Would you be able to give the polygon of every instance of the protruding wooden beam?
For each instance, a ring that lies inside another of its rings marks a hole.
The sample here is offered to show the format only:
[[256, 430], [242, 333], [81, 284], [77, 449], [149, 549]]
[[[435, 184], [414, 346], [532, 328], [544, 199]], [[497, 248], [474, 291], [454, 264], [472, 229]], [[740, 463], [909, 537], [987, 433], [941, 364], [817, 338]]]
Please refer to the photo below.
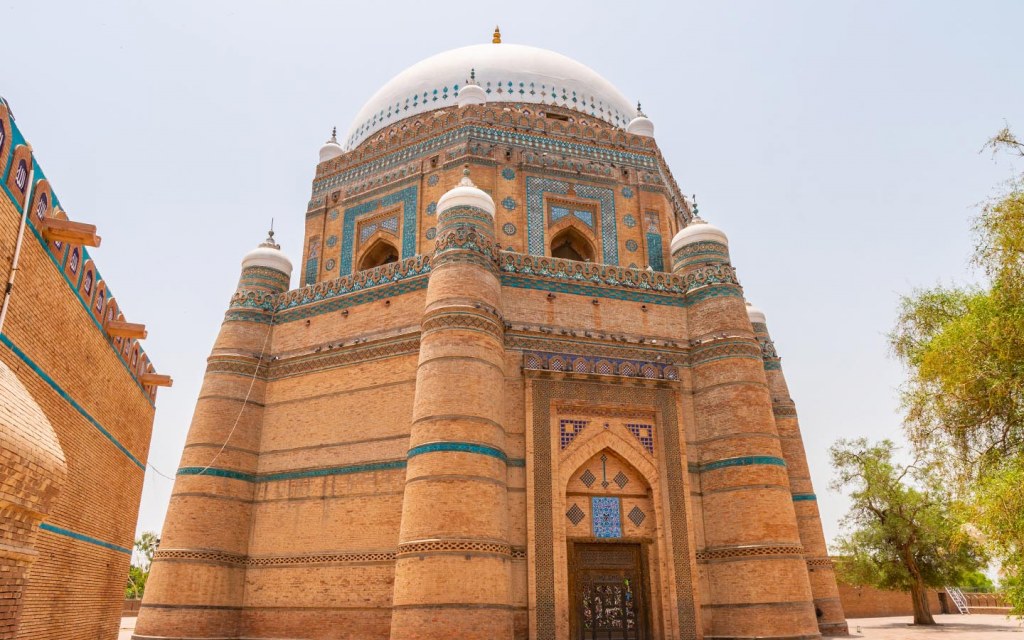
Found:
[[140, 382], [144, 385], [149, 385], [166, 387], [170, 387], [174, 384], [172, 378], [168, 375], [153, 373], [145, 373], [140, 376]]
[[101, 239], [96, 233], [96, 226], [89, 224], [53, 218], [44, 218], [41, 224], [41, 232], [44, 238], [49, 241], [60, 241], [94, 247], [100, 247]]
[[136, 323], [132, 323], [121, 321], [111, 321], [106, 324], [107, 333], [113, 336], [125, 338], [145, 339], [148, 334], [144, 324]]

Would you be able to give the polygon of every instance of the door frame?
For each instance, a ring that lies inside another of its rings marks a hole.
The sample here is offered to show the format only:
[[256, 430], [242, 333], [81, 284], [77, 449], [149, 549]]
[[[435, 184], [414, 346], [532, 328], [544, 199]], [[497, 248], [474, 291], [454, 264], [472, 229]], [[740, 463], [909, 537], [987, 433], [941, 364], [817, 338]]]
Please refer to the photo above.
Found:
[[636, 613], [638, 622], [643, 630], [645, 640], [650, 640], [654, 638], [653, 628], [651, 622], [651, 604], [653, 596], [650, 577], [648, 555], [654, 540], [650, 538], [610, 538], [575, 537], [567, 539], [567, 576], [569, 619], [569, 637], [573, 640], [578, 640], [580, 631], [579, 610], [575, 599], [577, 594], [578, 547], [585, 545], [634, 546], [638, 549], [640, 581], [637, 591], [640, 597], [640, 606]]

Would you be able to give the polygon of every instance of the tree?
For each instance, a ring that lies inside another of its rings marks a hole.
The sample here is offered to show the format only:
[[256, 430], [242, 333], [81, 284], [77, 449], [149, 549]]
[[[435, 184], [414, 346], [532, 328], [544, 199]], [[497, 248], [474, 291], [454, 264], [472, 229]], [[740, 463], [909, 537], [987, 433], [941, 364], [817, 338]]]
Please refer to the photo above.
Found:
[[[909, 378], [903, 389], [907, 431], [918, 452], [945, 466], [969, 508], [964, 513], [977, 527], [980, 538], [1001, 561], [1005, 575], [1002, 586], [1019, 616], [1024, 614], [1024, 501], [1018, 493], [1024, 477], [1024, 175], [1011, 181], [984, 206], [974, 225], [976, 240], [973, 262], [985, 275], [984, 286], [946, 287], [918, 290], [902, 299], [900, 313], [889, 344], [908, 370]], [[1024, 159], [1024, 145], [1005, 127], [985, 145], [988, 149]]]
[[135, 542], [134, 547], [138, 553], [133, 555], [131, 564], [129, 568], [129, 574], [125, 590], [125, 597], [129, 599], [137, 599], [143, 596], [150, 569], [154, 555], [160, 543], [160, 538], [152, 532], [143, 532]]
[[927, 600], [927, 588], [956, 583], [985, 564], [984, 555], [973, 541], [962, 533], [935, 467], [918, 461], [902, 467], [894, 461], [895, 445], [888, 439], [872, 445], [864, 438], [855, 440], [840, 440], [829, 450], [836, 475], [831, 485], [833, 489], [850, 491], [851, 508], [843, 520], [844, 531], [835, 544], [836, 550], [844, 559], [837, 565], [841, 574], [849, 583], [870, 585], [876, 588], [911, 592], [915, 625], [935, 625]]

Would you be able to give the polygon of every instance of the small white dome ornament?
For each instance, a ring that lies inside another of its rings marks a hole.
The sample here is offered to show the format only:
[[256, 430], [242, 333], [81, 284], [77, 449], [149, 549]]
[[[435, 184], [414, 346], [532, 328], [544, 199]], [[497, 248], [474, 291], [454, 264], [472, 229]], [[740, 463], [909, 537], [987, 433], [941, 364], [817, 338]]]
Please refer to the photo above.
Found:
[[726, 234], [719, 228], [708, 223], [699, 217], [699, 212], [694, 198], [693, 205], [693, 216], [688, 225], [679, 231], [673, 238], [671, 244], [671, 250], [673, 254], [684, 246], [704, 241], [716, 242], [728, 246], [728, 240]]
[[457, 98], [457, 103], [459, 107], [475, 104], [485, 104], [487, 101], [487, 96], [485, 91], [480, 86], [476, 84], [475, 75], [475, 67], [471, 71], [470, 78], [466, 83], [459, 91]]
[[493, 217], [495, 213], [495, 205], [490, 195], [476, 187], [469, 177], [469, 170], [468, 165], [464, 170], [462, 178], [457, 186], [445, 193], [439, 200], [437, 206], [437, 212], [439, 216], [445, 211], [451, 208], [461, 206], [468, 206], [483, 210]]
[[336, 137], [336, 127], [332, 129], [331, 138], [320, 148], [319, 155], [319, 162], [322, 163], [333, 159], [343, 155], [343, 150]]
[[638, 101], [637, 106], [637, 116], [627, 124], [626, 131], [629, 133], [654, 138], [654, 126], [652, 121], [646, 117], [642, 110], [641, 105]]
[[266, 240], [244, 257], [241, 264], [243, 269], [251, 267], [264, 267], [274, 269], [283, 273], [290, 278], [293, 266], [289, 258], [280, 250], [280, 246], [274, 241], [274, 231], [271, 229]]
[[757, 323], [766, 324], [766, 317], [764, 312], [759, 308], [755, 306], [750, 302], [746, 302], [746, 307], [748, 316], [752, 324]]

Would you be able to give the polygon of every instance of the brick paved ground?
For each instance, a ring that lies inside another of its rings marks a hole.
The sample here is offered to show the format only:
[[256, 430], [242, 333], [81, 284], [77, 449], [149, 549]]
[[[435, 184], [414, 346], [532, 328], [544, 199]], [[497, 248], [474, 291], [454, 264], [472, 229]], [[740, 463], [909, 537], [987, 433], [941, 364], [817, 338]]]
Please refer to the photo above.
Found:
[[952, 615], [936, 615], [935, 619], [939, 624], [934, 627], [916, 627], [910, 624], [912, 616], [848, 619], [851, 636], [855, 638], [864, 638], [868, 640], [932, 640], [936, 639], [977, 640], [1010, 640], [1014, 638], [1024, 638], [1024, 629], [1018, 620], [992, 614], [973, 614], [968, 616]]

